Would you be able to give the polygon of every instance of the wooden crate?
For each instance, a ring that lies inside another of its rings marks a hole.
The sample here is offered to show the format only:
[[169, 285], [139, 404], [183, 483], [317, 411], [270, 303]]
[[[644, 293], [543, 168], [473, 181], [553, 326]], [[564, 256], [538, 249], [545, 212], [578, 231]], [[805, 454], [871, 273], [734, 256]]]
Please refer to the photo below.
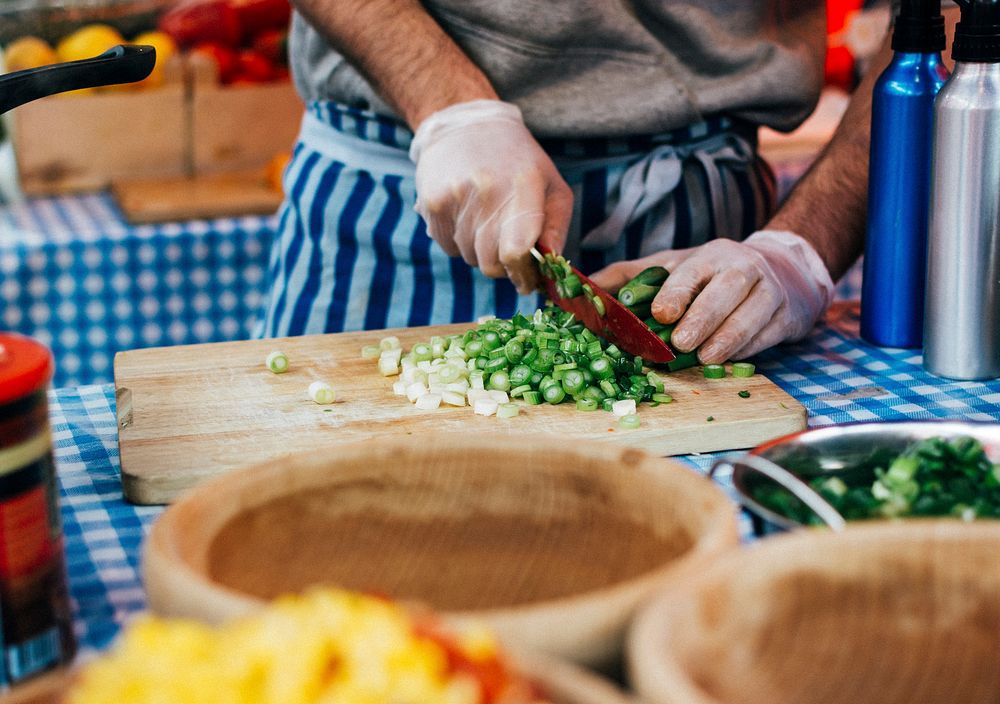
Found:
[[140, 91], [121, 90], [69, 96], [55, 96], [21, 106], [12, 112], [13, 136], [21, 187], [28, 195], [47, 195], [96, 190], [123, 183], [160, 179], [176, 183], [178, 179], [241, 173], [264, 168], [276, 154], [292, 149], [304, 108], [290, 82], [231, 86], [219, 86], [211, 70], [194, 61], [178, 61], [166, 84], [160, 88]]
[[193, 173], [200, 176], [241, 171], [263, 167], [278, 153], [291, 150], [298, 133], [304, 109], [302, 102], [290, 81], [249, 85], [219, 85], [212, 67], [192, 62], [190, 74], [193, 87], [191, 105], [191, 153]]
[[187, 89], [184, 80], [178, 78], [155, 90], [100, 92], [78, 95], [58, 95], [25, 104], [12, 112], [12, 131], [21, 187], [28, 195], [48, 195], [100, 189], [109, 186], [115, 179], [137, 177], [174, 177], [183, 174], [187, 161], [186, 109]]

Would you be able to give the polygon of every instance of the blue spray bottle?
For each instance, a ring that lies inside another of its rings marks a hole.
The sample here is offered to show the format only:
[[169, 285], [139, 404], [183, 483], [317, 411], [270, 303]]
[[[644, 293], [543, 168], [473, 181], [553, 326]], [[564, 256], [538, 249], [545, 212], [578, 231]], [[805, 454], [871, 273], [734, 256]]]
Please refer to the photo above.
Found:
[[861, 304], [861, 337], [883, 347], [919, 348], [922, 342], [934, 99], [949, 76], [940, 56], [946, 41], [940, 0], [903, 0], [893, 29], [892, 46], [895, 55], [877, 81], [873, 91], [869, 177], [868, 217]]

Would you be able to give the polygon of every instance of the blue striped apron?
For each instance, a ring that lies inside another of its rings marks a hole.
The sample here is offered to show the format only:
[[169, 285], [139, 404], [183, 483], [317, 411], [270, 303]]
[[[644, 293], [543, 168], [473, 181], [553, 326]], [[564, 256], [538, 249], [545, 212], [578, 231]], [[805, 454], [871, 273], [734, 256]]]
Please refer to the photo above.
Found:
[[[459, 258], [448, 258], [427, 235], [424, 223], [415, 211], [414, 167], [406, 155], [413, 133], [396, 119], [327, 102], [309, 104], [292, 158], [284, 176], [286, 198], [279, 215], [279, 225], [270, 260], [267, 311], [256, 335], [266, 337], [473, 321], [486, 314], [502, 317], [531, 312], [541, 303], [537, 295], [519, 296], [509, 281], [489, 279]], [[755, 152], [753, 131], [721, 118], [663, 135], [618, 139], [540, 140], [574, 193], [574, 211], [564, 254], [587, 274], [617, 260], [632, 259], [666, 249], [694, 246], [717, 236], [741, 239], [764, 224], [774, 205], [774, 176]]]

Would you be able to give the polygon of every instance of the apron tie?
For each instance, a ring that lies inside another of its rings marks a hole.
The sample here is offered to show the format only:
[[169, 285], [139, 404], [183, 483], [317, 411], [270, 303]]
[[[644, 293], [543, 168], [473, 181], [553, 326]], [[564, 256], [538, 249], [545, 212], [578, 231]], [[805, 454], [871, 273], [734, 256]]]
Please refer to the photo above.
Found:
[[680, 145], [664, 144], [655, 148], [628, 168], [621, 179], [617, 203], [603, 222], [583, 236], [580, 247], [589, 250], [606, 250], [616, 245], [626, 228], [666, 201], [669, 209], [655, 229], [657, 235], [663, 228], [674, 228], [673, 202], [668, 200], [682, 179], [685, 165], [692, 157], [702, 164], [708, 180], [712, 211], [717, 228], [728, 221], [728, 210], [732, 207], [726, 195], [720, 169], [723, 165], [744, 171], [755, 153], [749, 141], [731, 131], [698, 141]]

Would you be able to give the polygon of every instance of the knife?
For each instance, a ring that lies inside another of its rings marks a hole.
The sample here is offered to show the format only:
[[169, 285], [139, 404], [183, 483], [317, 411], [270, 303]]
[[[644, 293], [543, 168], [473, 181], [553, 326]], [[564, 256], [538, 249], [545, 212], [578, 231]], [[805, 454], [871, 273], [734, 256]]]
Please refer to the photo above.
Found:
[[[648, 326], [612, 295], [599, 287], [577, 269], [570, 266], [571, 271], [589, 288], [593, 298], [600, 300], [604, 309], [603, 316], [587, 294], [565, 299], [559, 295], [555, 280], [542, 275], [543, 287], [550, 300], [562, 310], [572, 313], [590, 331], [614, 344], [624, 351], [642, 358], [648, 362], [663, 363], [673, 362], [677, 358], [670, 346], [654, 333]], [[545, 254], [555, 253], [549, 248], [540, 244], [530, 252], [542, 264]]]

